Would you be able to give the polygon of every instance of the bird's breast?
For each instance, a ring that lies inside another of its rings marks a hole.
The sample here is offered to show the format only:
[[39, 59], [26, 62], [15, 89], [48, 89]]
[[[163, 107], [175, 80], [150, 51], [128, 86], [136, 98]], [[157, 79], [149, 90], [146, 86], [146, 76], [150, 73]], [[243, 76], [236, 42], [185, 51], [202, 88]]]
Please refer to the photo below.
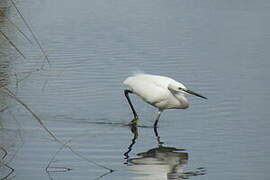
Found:
[[155, 106], [159, 108], [160, 109], [185, 109], [189, 107], [189, 103], [188, 102], [184, 96], [178, 97], [180, 96], [175, 96], [175, 95], [170, 93], [165, 100], [164, 98], [163, 100], [156, 103]]

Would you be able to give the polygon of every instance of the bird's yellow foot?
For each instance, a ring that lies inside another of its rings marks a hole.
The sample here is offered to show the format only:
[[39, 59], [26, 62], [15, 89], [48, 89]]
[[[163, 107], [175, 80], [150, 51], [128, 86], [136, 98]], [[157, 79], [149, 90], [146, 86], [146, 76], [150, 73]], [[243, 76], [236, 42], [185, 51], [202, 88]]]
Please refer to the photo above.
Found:
[[131, 126], [136, 126], [139, 118], [137, 116], [133, 118], [130, 123]]

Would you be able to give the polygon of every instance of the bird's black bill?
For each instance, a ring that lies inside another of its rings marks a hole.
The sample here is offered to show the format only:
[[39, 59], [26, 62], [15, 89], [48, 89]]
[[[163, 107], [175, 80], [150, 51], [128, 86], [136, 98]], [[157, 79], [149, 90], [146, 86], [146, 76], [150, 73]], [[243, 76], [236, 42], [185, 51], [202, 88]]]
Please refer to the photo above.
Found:
[[188, 90], [183, 90], [188, 93], [202, 98], [207, 99], [207, 98], [199, 94], [187, 89]]

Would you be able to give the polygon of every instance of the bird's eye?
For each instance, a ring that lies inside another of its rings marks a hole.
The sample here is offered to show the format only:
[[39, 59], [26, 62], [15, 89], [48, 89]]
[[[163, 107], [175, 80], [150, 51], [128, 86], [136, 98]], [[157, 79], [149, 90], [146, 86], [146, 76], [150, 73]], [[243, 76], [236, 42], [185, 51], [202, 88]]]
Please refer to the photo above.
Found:
[[182, 90], [182, 88], [180, 87], [177, 89]]

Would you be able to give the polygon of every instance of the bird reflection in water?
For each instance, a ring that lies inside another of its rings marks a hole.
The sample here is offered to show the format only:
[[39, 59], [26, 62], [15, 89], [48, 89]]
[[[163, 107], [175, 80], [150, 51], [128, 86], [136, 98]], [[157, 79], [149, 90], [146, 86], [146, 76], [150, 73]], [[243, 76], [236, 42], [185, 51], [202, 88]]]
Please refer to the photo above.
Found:
[[129, 171], [135, 174], [140, 175], [135, 177], [132, 179], [143, 180], [165, 180], [186, 179], [192, 176], [204, 175], [206, 172], [205, 168], [198, 168], [193, 171], [185, 171], [183, 170], [188, 161], [188, 152], [184, 149], [180, 149], [173, 147], [164, 146], [160, 140], [160, 136], [158, 134], [157, 128], [153, 128], [155, 133], [158, 145], [157, 147], [152, 148], [145, 152], [138, 153], [136, 158], [132, 158], [128, 155], [132, 150], [133, 147], [136, 142], [138, 135], [138, 130], [136, 126], [131, 126], [131, 132], [133, 133], [133, 137], [131, 143], [128, 148], [128, 151], [124, 154]]

